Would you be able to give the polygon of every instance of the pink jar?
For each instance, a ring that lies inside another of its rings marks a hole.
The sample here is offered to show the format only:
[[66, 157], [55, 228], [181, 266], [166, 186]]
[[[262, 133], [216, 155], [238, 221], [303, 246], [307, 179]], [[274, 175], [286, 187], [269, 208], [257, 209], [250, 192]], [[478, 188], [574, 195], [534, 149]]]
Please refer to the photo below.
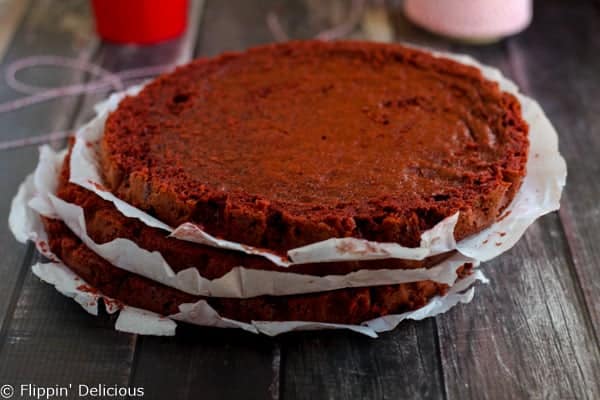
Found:
[[472, 42], [492, 42], [521, 31], [527, 27], [531, 21], [532, 15], [532, 0], [404, 0], [404, 10], [406, 17], [416, 24], [427, 30], [441, 35]]

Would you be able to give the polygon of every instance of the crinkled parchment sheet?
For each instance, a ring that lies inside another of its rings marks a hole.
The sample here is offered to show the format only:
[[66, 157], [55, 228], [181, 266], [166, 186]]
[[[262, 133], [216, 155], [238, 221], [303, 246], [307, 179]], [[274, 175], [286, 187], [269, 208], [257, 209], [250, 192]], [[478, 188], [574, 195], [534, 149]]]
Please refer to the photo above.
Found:
[[[151, 252], [140, 247], [133, 241], [122, 238], [98, 245], [87, 233], [84, 212], [80, 206], [66, 202], [55, 195], [60, 170], [64, 157], [64, 152], [57, 154], [47, 146], [40, 148], [40, 160], [31, 180], [24, 184], [23, 193], [30, 194], [23, 197], [23, 203], [42, 215], [62, 220], [82, 241], [88, 247], [115, 266], [194, 295], [243, 298], [265, 295], [285, 295], [332, 290], [348, 287], [369, 286], [430, 280], [451, 285], [457, 280], [456, 270], [465, 263], [478, 264], [477, 260], [458, 254], [454, 255], [431, 268], [405, 269], [385, 269], [371, 270], [360, 270], [344, 275], [317, 276], [287, 272], [285, 266], [279, 271], [254, 270], [238, 266], [219, 278], [211, 280], [202, 277], [197, 268], [188, 268], [176, 273], [159, 252]], [[23, 221], [13, 221], [15, 231]]]
[[[146, 251], [124, 238], [101, 245], [95, 243], [87, 236], [82, 208], [54, 197], [57, 174], [64, 154], [58, 155], [47, 149], [43, 149], [37, 171], [24, 182], [13, 202], [10, 219], [12, 229], [19, 240], [34, 240], [43, 254], [58, 262], [44, 244], [45, 235], [37, 214], [62, 219], [93, 250], [117, 266], [187, 292], [200, 295], [230, 297], [250, 297], [263, 294], [277, 295], [328, 290], [346, 287], [396, 283], [430, 279], [445, 283], [454, 283], [457, 268], [464, 263], [489, 260], [513, 246], [528, 226], [540, 216], [557, 209], [566, 177], [566, 166], [559, 152], [556, 132], [537, 103], [519, 93], [517, 87], [495, 69], [480, 65], [469, 57], [443, 54], [466, 64], [478, 66], [487, 78], [499, 82], [502, 89], [516, 95], [522, 104], [523, 116], [530, 125], [530, 155], [527, 166], [528, 171], [521, 189], [501, 219], [489, 228], [458, 243], [454, 241], [453, 232], [459, 214], [449, 217], [424, 234], [419, 248], [407, 248], [394, 243], [369, 242], [353, 238], [332, 239], [288, 251], [289, 261], [267, 251], [215, 238], [190, 223], [173, 228], [117, 198], [109, 192], [99, 189], [103, 187], [98, 171], [95, 146], [101, 136], [107, 115], [125, 95], [138, 93], [140, 87], [131, 88], [125, 93], [117, 93], [97, 107], [97, 117], [79, 130], [71, 161], [71, 180], [111, 202], [126, 216], [140, 219], [148, 225], [166, 230], [176, 238], [264, 256], [282, 267], [297, 263], [389, 258], [420, 259], [454, 249], [460, 253], [433, 268], [404, 271], [382, 270], [357, 272], [342, 276], [317, 277], [273, 271], [252, 271], [239, 266], [220, 279], [210, 281], [200, 276], [196, 269], [189, 269], [176, 274], [159, 253]], [[446, 296], [434, 298], [427, 306], [413, 312], [379, 318], [359, 326], [301, 322], [255, 322], [248, 324], [222, 318], [204, 301], [180, 306], [181, 312], [170, 317], [202, 325], [240, 328], [272, 335], [291, 330], [336, 328], [347, 328], [372, 336], [377, 332], [391, 329], [405, 318], [420, 319], [444, 312], [457, 303], [471, 301], [474, 288], [467, 289], [476, 280], [485, 280], [477, 270], [473, 275], [456, 283]], [[142, 310], [125, 307], [118, 320], [117, 329], [141, 333], [170, 334], [175, 330], [172, 321]], [[59, 263], [55, 270], [39, 263], [33, 268], [36, 274], [75, 299], [89, 299], [90, 293], [70, 287], [81, 280]], [[96, 300], [103, 296], [95, 294]]]
[[288, 260], [266, 250], [216, 238], [192, 223], [186, 223], [174, 228], [121, 200], [105, 189], [98, 170], [97, 145], [102, 136], [107, 115], [116, 108], [123, 97], [136, 94], [141, 90], [141, 86], [134, 87], [124, 92], [114, 94], [107, 100], [96, 107], [97, 116], [77, 132], [71, 160], [71, 172], [70, 181], [94, 192], [104, 199], [113, 202], [117, 209], [126, 216], [139, 219], [148, 225], [170, 232], [173, 237], [217, 247], [261, 255], [281, 266], [315, 262], [396, 258], [402, 259], [421, 260], [427, 257], [456, 249], [464, 255], [483, 261], [494, 258], [514, 245], [528, 227], [539, 217], [558, 208], [560, 197], [566, 178], [566, 165], [558, 150], [558, 136], [537, 102], [519, 93], [517, 86], [505, 77], [496, 69], [482, 65], [467, 56], [436, 53], [455, 59], [460, 62], [479, 67], [485, 77], [500, 84], [501, 89], [517, 96], [522, 106], [523, 117], [530, 125], [530, 156], [527, 163], [527, 175], [519, 192], [506, 211], [505, 217], [486, 230], [456, 244], [453, 233], [458, 217], [458, 213], [445, 219], [433, 228], [423, 233], [419, 248], [408, 248], [395, 243], [372, 242], [355, 238], [335, 238], [288, 250]]
[[[473, 274], [456, 282], [444, 296], [434, 298], [424, 307], [414, 311], [396, 315], [390, 315], [365, 322], [361, 325], [352, 325], [297, 321], [274, 322], [268, 321], [254, 321], [249, 323], [223, 318], [204, 300], [191, 304], [179, 304], [180, 312], [167, 318], [148, 311], [124, 305], [92, 289], [86, 282], [65, 266], [49, 249], [46, 233], [38, 213], [33, 207], [44, 210], [44, 215], [51, 217], [59, 217], [53, 211], [51, 203], [46, 203], [43, 198], [35, 196], [37, 174], [32, 174], [25, 180], [13, 202], [9, 222], [15, 237], [21, 241], [33, 240], [41, 253], [53, 261], [49, 263], [37, 263], [32, 268], [35, 275], [46, 282], [54, 285], [57, 290], [66, 296], [71, 297], [87, 311], [95, 315], [98, 313], [98, 302], [103, 298], [108, 312], [113, 313], [120, 310], [115, 329], [133, 333], [160, 335], [174, 335], [176, 325], [173, 320], [183, 321], [198, 325], [228, 328], [239, 328], [255, 333], [263, 333], [271, 336], [290, 331], [324, 329], [349, 329], [375, 338], [378, 332], [392, 329], [404, 319], [421, 319], [444, 312], [457, 304], [470, 302], [474, 293], [474, 288], [470, 286], [477, 280], [487, 282], [482, 273], [476, 270]], [[44, 169], [49, 175], [58, 173], [61, 156], [51, 158], [55, 165]], [[42, 159], [53, 154], [47, 150], [42, 152]]]
[[222, 317], [204, 300], [179, 305], [179, 313], [165, 317], [152, 312], [124, 305], [91, 289], [83, 280], [60, 262], [38, 263], [32, 267], [34, 274], [44, 281], [53, 285], [60, 293], [75, 300], [87, 311], [94, 315], [98, 315], [98, 302], [103, 299], [108, 313], [120, 312], [115, 328], [121, 331], [140, 334], [168, 336], [175, 334], [176, 324], [174, 320], [182, 321], [197, 325], [225, 328], [239, 328], [254, 333], [261, 333], [272, 336], [291, 331], [333, 329], [348, 329], [372, 337], [377, 337], [377, 333], [393, 329], [404, 319], [419, 320], [445, 312], [457, 304], [470, 302], [474, 294], [473, 283], [478, 280], [488, 282], [478, 269], [471, 275], [458, 281], [444, 296], [435, 297], [425, 306], [417, 310], [395, 315], [389, 315], [371, 320], [359, 325], [337, 324], [316, 322], [296, 321], [273, 322], [269, 321], [254, 321], [247, 323]]

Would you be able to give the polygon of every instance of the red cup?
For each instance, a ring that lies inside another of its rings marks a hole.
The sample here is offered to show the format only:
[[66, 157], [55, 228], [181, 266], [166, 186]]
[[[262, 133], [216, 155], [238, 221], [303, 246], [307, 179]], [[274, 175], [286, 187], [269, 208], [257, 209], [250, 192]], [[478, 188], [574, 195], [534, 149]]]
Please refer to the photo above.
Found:
[[150, 44], [173, 38], [179, 35], [185, 30], [187, 17], [188, 5], [187, 0], [92, 0], [92, 5], [95, 16], [96, 28], [99, 35], [105, 40], [120, 43]]

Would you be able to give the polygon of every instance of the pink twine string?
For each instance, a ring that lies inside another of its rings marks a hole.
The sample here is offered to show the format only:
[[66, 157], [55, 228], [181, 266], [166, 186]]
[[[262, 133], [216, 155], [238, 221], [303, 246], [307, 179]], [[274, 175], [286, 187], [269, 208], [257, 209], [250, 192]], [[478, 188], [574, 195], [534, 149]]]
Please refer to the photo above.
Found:
[[72, 131], [57, 131], [49, 133], [20, 139], [4, 141], [0, 142], [0, 150], [4, 150], [26, 146], [46, 143], [58, 140], [66, 139], [68, 137], [72, 134]]
[[[51, 56], [33, 56], [19, 59], [9, 64], [5, 70], [5, 81], [8, 86], [17, 92], [26, 95], [18, 99], [0, 103], [0, 114], [54, 99], [70, 96], [93, 93], [106, 90], [112, 90], [119, 91], [125, 89], [127, 81], [150, 77], [165, 72], [173, 67], [173, 65], [161, 65], [129, 69], [113, 73], [95, 64], [83, 60], [49, 55]], [[86, 72], [92, 76], [92, 80], [85, 83], [66, 85], [48, 88], [31, 85], [18, 79], [18, 72], [32, 67], [45, 67], [64, 68]], [[0, 142], [0, 150], [42, 143], [67, 137], [72, 130], [53, 132], [37, 136]]]
[[100, 77], [100, 81], [108, 83], [117, 90], [123, 90], [122, 81], [116, 76], [109, 71], [99, 66], [80, 59], [73, 59], [50, 55], [48, 56], [35, 56], [23, 58], [15, 61], [8, 65], [5, 72], [5, 78], [7, 85], [16, 91], [21, 93], [32, 94], [43, 91], [47, 91], [51, 88], [33, 86], [22, 82], [16, 78], [17, 73], [21, 70], [35, 67], [46, 66], [67, 68], [89, 73], [98, 77]]

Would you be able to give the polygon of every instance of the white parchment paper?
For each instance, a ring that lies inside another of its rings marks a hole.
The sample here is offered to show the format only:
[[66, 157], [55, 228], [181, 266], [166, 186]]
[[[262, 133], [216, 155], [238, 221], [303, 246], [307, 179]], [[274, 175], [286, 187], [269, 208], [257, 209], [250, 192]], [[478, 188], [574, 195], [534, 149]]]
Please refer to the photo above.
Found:
[[[14, 217], [11, 224], [15, 226], [32, 224], [37, 217], [30, 212], [35, 211], [41, 215], [62, 220], [70, 229], [89, 248], [115, 266], [191, 294], [206, 296], [244, 298], [265, 295], [285, 295], [333, 290], [348, 287], [372, 286], [430, 280], [451, 285], [455, 282], [457, 269], [466, 263], [479, 265], [475, 259], [456, 254], [431, 268], [405, 269], [387, 269], [361, 270], [344, 275], [315, 276], [288, 272], [284, 269], [280, 271], [269, 271], [249, 269], [239, 266], [219, 278], [211, 280], [203, 278], [197, 268], [189, 268], [176, 273], [159, 252], [151, 252], [140, 247], [133, 241], [121, 238], [102, 244], [95, 243], [87, 233], [84, 211], [80, 206], [69, 203], [54, 195], [58, 183], [60, 168], [65, 155], [64, 151], [56, 154], [49, 146], [41, 146], [40, 151], [40, 159], [32, 178], [23, 183], [18, 200], [27, 207], [15, 207]], [[17, 232], [21, 241], [38, 239], [33, 234], [25, 238], [21, 232]]]
[[[149, 335], [174, 335], [176, 326], [174, 320], [182, 321], [198, 325], [225, 328], [238, 328], [255, 333], [261, 333], [272, 336], [291, 331], [330, 329], [348, 329], [372, 337], [377, 337], [377, 332], [391, 330], [404, 319], [412, 319], [419, 320], [445, 312], [457, 304], [471, 302], [474, 292], [473, 283], [478, 280], [488, 282], [479, 269], [471, 275], [458, 281], [451, 287], [446, 295], [434, 297], [427, 305], [415, 311], [373, 319], [357, 325], [302, 321], [253, 321], [249, 323], [221, 317], [204, 299], [192, 304], [179, 304], [179, 312], [167, 318], [152, 312], [125, 305], [106, 296], [94, 289], [61, 262], [50, 250], [48, 246], [46, 233], [40, 220], [40, 214], [28, 205], [32, 203], [43, 209], [46, 200], [35, 193], [35, 182], [37, 172], [52, 170], [38, 165], [35, 173], [29, 176], [21, 186], [13, 202], [9, 219], [11, 229], [16, 238], [24, 241], [33, 240], [40, 252], [53, 261], [49, 263], [38, 263], [32, 266], [33, 273], [44, 281], [54, 286], [60, 293], [75, 300], [88, 312], [94, 315], [98, 315], [98, 304], [102, 299], [108, 312], [112, 313], [121, 310], [114, 328], [125, 332]], [[56, 174], [63, 156], [53, 153], [50, 148], [46, 147], [41, 150], [41, 159], [54, 165]], [[47, 211], [52, 212], [48, 204]]]
[[558, 208], [560, 197], [566, 178], [566, 165], [558, 150], [558, 141], [556, 132], [538, 104], [529, 98], [519, 93], [517, 86], [501, 74], [497, 69], [482, 65], [468, 56], [434, 53], [480, 68], [484, 76], [499, 83], [502, 89], [517, 96], [521, 103], [524, 119], [530, 124], [530, 154], [527, 164], [527, 175], [517, 195], [505, 212], [505, 217], [486, 230], [456, 243], [453, 234], [458, 214], [446, 218], [433, 228], [423, 234], [420, 246], [416, 248], [408, 248], [395, 243], [382, 243], [353, 238], [335, 238], [315, 243], [288, 251], [288, 260], [268, 251], [213, 237], [191, 222], [174, 228], [121, 200], [108, 191], [103, 190], [104, 186], [98, 170], [97, 145], [102, 136], [105, 122], [109, 113], [115, 109], [124, 96], [137, 94], [142, 87], [134, 87], [125, 92], [113, 94], [109, 99], [97, 106], [97, 116], [76, 133], [76, 141], [71, 159], [71, 172], [70, 181], [94, 192], [106, 200], [113, 202], [118, 210], [126, 216], [139, 219], [150, 226], [163, 229], [177, 238], [217, 247], [261, 255], [282, 267], [301, 263], [394, 258], [420, 260], [433, 255], [456, 249], [464, 255], [481, 260], [488, 260], [511, 248], [522, 235], [527, 227], [539, 217]]
[[[171, 336], [175, 334], [176, 323], [172, 320], [148, 311], [124, 305], [112, 306], [119, 303], [109, 297], [91, 289], [89, 285], [63, 264], [59, 262], [51, 263], [37, 263], [32, 266], [32, 272], [43, 281], [54, 286], [56, 290], [80, 304], [87, 312], [93, 315], [98, 315], [98, 306], [100, 301], [104, 301], [107, 312], [112, 313], [120, 311], [115, 327], [117, 330], [131, 333], [166, 336]], [[82, 287], [86, 287], [85, 291]]]
[[[112, 313], [121, 310], [114, 328], [125, 332], [150, 335], [174, 335], [176, 326], [174, 320], [182, 321], [198, 325], [225, 328], [237, 328], [256, 333], [261, 333], [272, 336], [291, 331], [330, 329], [348, 329], [372, 337], [377, 337], [377, 332], [391, 330], [404, 319], [412, 319], [419, 320], [445, 312], [457, 304], [470, 302], [474, 294], [473, 284], [478, 280], [488, 282], [479, 269], [471, 275], [458, 281], [451, 287], [446, 295], [434, 297], [428, 304], [418, 310], [396, 315], [391, 315], [367, 321], [360, 325], [338, 324], [303, 321], [253, 321], [249, 323], [221, 317], [204, 299], [192, 304], [179, 304], [179, 312], [166, 318], [155, 313], [122, 304], [94, 289], [67, 267], [50, 251], [47, 241], [47, 236], [38, 213], [30, 204], [53, 215], [52, 202], [51, 198], [38, 195], [35, 181], [42, 175], [49, 177], [58, 174], [64, 154], [56, 154], [48, 147], [41, 147], [40, 162], [34, 173], [30, 175], [20, 187], [17, 195], [13, 201], [9, 218], [9, 225], [15, 237], [24, 242], [32, 239], [40, 252], [54, 262], [38, 263], [32, 266], [33, 273], [44, 281], [54, 286], [60, 293], [75, 300], [88, 312], [94, 315], [98, 315], [98, 303], [103, 300], [108, 312]], [[42, 179], [43, 185], [53, 191], [52, 184]]]
[[303, 321], [285, 321], [281, 322], [263, 321], [254, 321], [247, 323], [222, 317], [204, 300], [191, 304], [181, 304], [179, 313], [167, 317], [145, 310], [124, 305], [117, 307], [111, 305], [119, 303], [90, 288], [85, 282], [66, 266], [59, 262], [52, 263], [37, 263], [32, 268], [34, 274], [44, 281], [52, 285], [65, 296], [72, 298], [91, 314], [98, 315], [98, 304], [103, 298], [109, 312], [115, 312], [120, 309], [120, 313], [115, 325], [116, 329], [124, 332], [149, 335], [171, 336], [175, 334], [176, 324], [174, 320], [191, 323], [196, 325], [223, 328], [238, 328], [254, 333], [261, 333], [272, 336], [292, 331], [334, 329], [348, 329], [375, 338], [378, 332], [388, 331], [395, 328], [401, 321], [408, 319], [419, 320], [443, 313], [460, 303], [468, 303], [473, 299], [475, 289], [471, 286], [478, 280], [488, 282], [480, 270], [456, 283], [446, 295], [434, 297], [428, 304], [417, 310], [395, 315], [391, 315], [367, 321], [360, 325], [338, 324]]
[[[518, 93], [517, 87], [492, 68], [482, 66], [470, 58], [452, 55], [444, 55], [478, 66], [487, 78], [497, 81], [503, 89], [517, 95], [522, 105], [524, 117], [530, 125], [530, 155], [527, 166], [528, 172], [522, 187], [502, 219], [488, 229], [458, 243], [454, 242], [453, 231], [459, 214], [451, 216], [423, 235], [420, 248], [406, 248], [394, 243], [377, 243], [352, 238], [332, 239], [291, 250], [287, 261], [269, 252], [214, 238], [191, 223], [173, 228], [104, 191], [98, 171], [95, 146], [101, 137], [107, 115], [125, 94], [116, 94], [97, 107], [97, 117], [78, 131], [71, 163], [71, 180], [111, 202], [126, 216], [140, 219], [149, 226], [160, 228], [181, 239], [263, 256], [283, 267], [296, 263], [388, 258], [420, 259], [456, 248], [464, 260], [489, 260], [513, 246], [530, 224], [541, 215], [557, 209], [566, 177], [566, 166], [558, 151], [556, 132], [537, 103]], [[217, 284], [204, 279], [190, 269], [176, 274], [158, 253], [145, 252], [130, 241], [127, 245], [122, 239], [103, 245], [88, 242], [81, 208], [63, 201], [55, 196], [56, 178], [64, 154], [58, 155], [47, 149], [42, 151], [36, 173], [28, 177], [13, 200], [9, 221], [12, 231], [20, 241], [33, 240], [44, 255], [55, 262], [48, 264], [36, 264], [33, 268], [34, 274], [54, 285], [62, 293], [73, 298], [90, 312], [97, 313], [97, 304], [102, 295], [80, 289], [83, 281], [61, 263], [48, 249], [46, 234], [39, 218], [39, 214], [62, 219], [92, 249], [118, 266], [189, 293], [227, 297], [247, 297], [259, 294], [281, 294], [279, 286], [309, 285], [313, 282], [290, 282], [280, 279], [279, 275], [298, 275], [270, 271], [269, 277], [249, 276], [243, 267], [236, 268], [228, 278]], [[403, 318], [420, 319], [442, 313], [458, 303], [471, 301], [474, 291], [472, 284], [477, 280], [487, 281], [477, 269], [473, 275], [456, 282], [445, 296], [433, 298], [425, 307], [409, 313], [381, 317], [357, 326], [306, 322], [239, 322], [220, 317], [205, 301], [180, 305], [180, 312], [169, 318], [209, 326], [241, 328], [252, 332], [273, 335], [294, 330], [347, 328], [373, 337], [379, 332], [393, 329]], [[117, 329], [144, 334], [174, 334], [175, 322], [147, 311], [124, 306], [117, 322]], [[359, 271], [342, 277], [346, 286], [374, 285], [378, 278], [382, 284], [399, 277], [386, 275], [389, 271]], [[431, 279], [452, 283], [456, 269], [453, 265], [444, 268], [437, 277], [413, 276], [412, 280]], [[340, 283], [325, 282], [331, 277], [316, 278], [325, 279], [309, 290], [330, 290]], [[262, 287], [248, 282], [262, 278]], [[108, 298], [109, 310], [114, 311], [115, 302]], [[128, 94], [136, 94], [140, 87], [129, 89]], [[152, 268], [139, 268], [143, 264]], [[270, 280], [278, 284], [270, 286]]]
[[480, 68], [486, 78], [498, 82], [501, 89], [516, 96], [521, 104], [523, 117], [529, 125], [529, 133], [530, 147], [527, 165], [527, 174], [521, 188], [507, 209], [504, 213], [505, 217], [496, 222], [489, 228], [477, 234], [460, 241], [457, 245], [457, 250], [466, 256], [472, 257], [482, 261], [490, 260], [509, 249], [518, 241], [525, 231], [538, 217], [559, 209], [562, 191], [566, 182], [567, 170], [565, 160], [560, 154], [558, 147], [558, 136], [556, 131], [538, 103], [532, 99], [520, 93], [516, 84], [505, 78], [499, 70], [481, 64], [469, 56], [444, 53], [435, 53], [439, 55], [454, 59], [460, 62]]

